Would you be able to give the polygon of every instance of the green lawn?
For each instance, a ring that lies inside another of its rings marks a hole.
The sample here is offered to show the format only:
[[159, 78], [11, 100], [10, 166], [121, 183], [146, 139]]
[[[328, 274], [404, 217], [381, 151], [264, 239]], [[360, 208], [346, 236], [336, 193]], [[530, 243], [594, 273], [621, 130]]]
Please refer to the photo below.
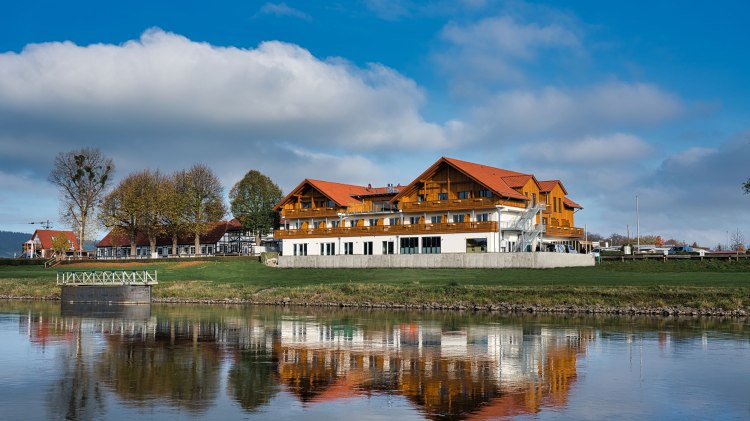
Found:
[[46, 270], [40, 267], [0, 266], [0, 296], [20, 296], [51, 297], [59, 296], [59, 289], [53, 284], [57, 270], [120, 269], [157, 269], [160, 285], [154, 288], [155, 298], [198, 299], [238, 299], [267, 302], [289, 298], [292, 302], [389, 303], [418, 304], [422, 303], [487, 305], [500, 302], [547, 306], [573, 305], [588, 306], [685, 306], [695, 308], [745, 309], [750, 303], [750, 262], [689, 261], [663, 262], [656, 261], [612, 262], [589, 268], [531, 269], [280, 269], [267, 267], [257, 262], [243, 259], [227, 259], [220, 261], [133, 263], [126, 267], [104, 263], [80, 264]]

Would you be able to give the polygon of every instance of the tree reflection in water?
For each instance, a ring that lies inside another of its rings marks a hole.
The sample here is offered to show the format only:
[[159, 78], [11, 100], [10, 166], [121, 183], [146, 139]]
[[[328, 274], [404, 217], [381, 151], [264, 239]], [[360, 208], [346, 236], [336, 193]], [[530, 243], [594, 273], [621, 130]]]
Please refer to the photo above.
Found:
[[194, 413], [201, 413], [215, 400], [219, 386], [219, 371], [221, 359], [220, 351], [215, 341], [200, 332], [213, 332], [212, 327], [197, 323], [175, 323], [171, 321], [165, 321], [158, 324], [154, 335], [126, 334], [107, 336], [108, 350], [100, 355], [96, 364], [96, 376], [114, 390], [125, 402], [135, 405], [143, 405], [145, 401], [162, 400], [177, 408], [184, 408]]
[[52, 388], [48, 393], [47, 403], [52, 418], [58, 418], [61, 414], [65, 414], [65, 419], [77, 421], [103, 419], [106, 412], [103, 393], [98, 382], [92, 374], [93, 368], [91, 364], [89, 344], [83, 342], [80, 322], [76, 321], [67, 326], [53, 320], [46, 319], [40, 323], [46, 324], [48, 330], [59, 330], [59, 334], [63, 336], [62, 332], [72, 333], [72, 345], [59, 354], [59, 364], [62, 374], [59, 380], [54, 383]]
[[275, 378], [278, 362], [274, 355], [264, 346], [255, 346], [251, 348], [239, 351], [232, 367], [229, 372], [228, 383], [228, 393], [246, 410], [251, 412], [256, 410], [269, 402], [277, 392], [277, 383]]

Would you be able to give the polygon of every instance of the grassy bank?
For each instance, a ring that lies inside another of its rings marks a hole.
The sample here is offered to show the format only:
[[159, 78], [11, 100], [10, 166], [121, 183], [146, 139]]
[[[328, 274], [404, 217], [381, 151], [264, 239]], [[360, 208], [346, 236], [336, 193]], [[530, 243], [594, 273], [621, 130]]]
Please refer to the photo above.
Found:
[[242, 301], [267, 303], [286, 302], [294, 304], [382, 305], [446, 307], [517, 308], [532, 307], [536, 310], [614, 310], [679, 308], [683, 311], [750, 310], [750, 262], [686, 261], [669, 262], [647, 261], [606, 263], [595, 267], [542, 270], [524, 269], [276, 269], [248, 260], [121, 263], [92, 263], [63, 266], [50, 270], [39, 267], [0, 266], [0, 297], [59, 298], [59, 288], [54, 284], [55, 270], [132, 269], [158, 269], [160, 284], [152, 291], [155, 299], [177, 301]]

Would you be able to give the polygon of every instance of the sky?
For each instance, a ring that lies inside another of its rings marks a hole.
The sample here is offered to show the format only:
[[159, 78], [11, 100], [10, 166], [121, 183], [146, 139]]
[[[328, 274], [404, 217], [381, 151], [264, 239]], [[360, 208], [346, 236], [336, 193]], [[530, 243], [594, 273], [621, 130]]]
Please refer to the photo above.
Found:
[[202, 162], [214, 170], [227, 191], [249, 170], [256, 169], [272, 178], [286, 194], [305, 178], [365, 185], [408, 184], [441, 155], [533, 174], [539, 179], [561, 179], [571, 198], [585, 207], [576, 214], [576, 225], [604, 236], [639, 232], [714, 247], [738, 231], [750, 242], [750, 195], [743, 194], [741, 184], [750, 177], [750, 29], [750, 3], [742, 1], [688, 2], [611, 1], [543, 2], [475, 0], [422, 2], [381, 0], [347, 1], [132, 1], [125, 2], [28, 0], [0, 4], [0, 230], [31, 232], [48, 218], [60, 230], [58, 192], [47, 179], [56, 154], [86, 147], [97, 147], [116, 164], [115, 181], [147, 167], [169, 173]]

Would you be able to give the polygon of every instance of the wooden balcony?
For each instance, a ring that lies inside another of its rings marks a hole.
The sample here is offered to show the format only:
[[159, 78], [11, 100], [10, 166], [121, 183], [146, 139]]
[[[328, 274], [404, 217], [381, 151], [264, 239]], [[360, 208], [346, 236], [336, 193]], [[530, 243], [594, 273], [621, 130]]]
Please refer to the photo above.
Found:
[[430, 224], [396, 225], [352, 227], [275, 230], [274, 235], [274, 239], [297, 238], [334, 237], [369, 236], [398, 235], [413, 235], [436, 234], [458, 233], [471, 232], [497, 232], [497, 222], [491, 221], [485, 222], [474, 222]]
[[310, 208], [288, 209], [282, 209], [282, 216], [288, 219], [303, 218], [312, 218], [337, 217], [338, 210], [336, 208], [328, 207], [320, 207], [316, 208]]
[[580, 238], [584, 237], [584, 232], [583, 228], [571, 227], [567, 227], [547, 225], [546, 227], [545, 234], [551, 236], [561, 237]]
[[411, 212], [422, 211], [429, 212], [455, 210], [490, 209], [494, 208], [499, 205], [519, 207], [521, 208], [526, 207], [524, 203], [499, 199], [483, 198], [473, 198], [471, 199], [454, 199], [438, 201], [408, 202], [404, 202], [400, 204], [401, 208], [404, 212]]

